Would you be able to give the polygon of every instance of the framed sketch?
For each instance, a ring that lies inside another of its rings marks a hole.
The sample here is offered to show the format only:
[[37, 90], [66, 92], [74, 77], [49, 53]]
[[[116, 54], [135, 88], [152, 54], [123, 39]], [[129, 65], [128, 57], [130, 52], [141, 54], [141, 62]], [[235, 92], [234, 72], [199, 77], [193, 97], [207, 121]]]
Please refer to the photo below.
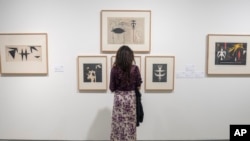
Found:
[[[139, 70], [141, 70], [141, 56], [134, 56], [135, 60], [134, 64], [138, 66]], [[116, 56], [111, 56], [111, 67], [112, 67], [114, 63], [116, 58], [114, 57]]]
[[217, 74], [221, 75], [226, 74], [224, 75], [229, 75], [234, 74], [232, 75], [250, 74], [250, 56], [247, 55], [250, 54], [250, 48], [249, 50], [250, 42], [250, 35], [233, 35], [213, 34], [209, 34], [207, 37], [207, 74], [210, 75], [217, 75]]
[[83, 90], [106, 90], [107, 88], [107, 56], [78, 56], [78, 88], [80, 91]]
[[145, 56], [145, 90], [152, 90], [169, 91], [174, 90], [174, 83], [175, 65], [175, 57], [173, 56]]
[[101, 13], [101, 51], [104, 52], [116, 52], [119, 47], [123, 45], [127, 45], [131, 47], [131, 49], [135, 52], [150, 52], [151, 44], [151, 11], [147, 10], [102, 10]]
[[3, 33], [5, 34], [0, 34], [0, 38], [1, 68], [1, 73], [4, 74], [40, 74], [45, 75], [43, 74], [48, 74], [48, 61], [47, 40], [47, 33]]

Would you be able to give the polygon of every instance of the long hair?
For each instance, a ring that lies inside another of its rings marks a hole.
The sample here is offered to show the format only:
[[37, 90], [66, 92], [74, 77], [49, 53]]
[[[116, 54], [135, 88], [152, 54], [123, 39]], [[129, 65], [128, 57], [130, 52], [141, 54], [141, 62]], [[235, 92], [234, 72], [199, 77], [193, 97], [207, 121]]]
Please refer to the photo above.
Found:
[[135, 62], [134, 58], [134, 54], [132, 50], [128, 46], [124, 45], [122, 46], [118, 49], [118, 50], [116, 54], [116, 58], [114, 64], [116, 66], [122, 69], [125, 75], [126, 75], [128, 79], [129, 81], [130, 75], [130, 70], [133, 63], [134, 62]]

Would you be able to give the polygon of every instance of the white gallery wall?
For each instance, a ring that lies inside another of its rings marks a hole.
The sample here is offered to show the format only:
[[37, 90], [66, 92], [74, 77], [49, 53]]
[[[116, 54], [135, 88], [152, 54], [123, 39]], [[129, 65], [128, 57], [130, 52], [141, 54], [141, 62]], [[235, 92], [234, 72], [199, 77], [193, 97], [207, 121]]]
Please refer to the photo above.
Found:
[[[145, 114], [144, 121], [137, 129], [137, 136], [139, 140], [170, 140], [229, 139], [229, 124], [250, 124], [250, 100], [250, 76], [206, 76], [206, 35], [211, 34], [250, 34], [250, 0], [244, 0], [125, 0], [0, 0], [0, 33], [48, 33], [48, 60], [49, 72], [47, 76], [10, 76], [0, 75], [0, 139], [14, 139], [95, 140], [109, 140], [113, 95], [109, 90], [102, 92], [79, 92], [77, 86], [77, 55], [108, 55], [108, 78], [110, 69], [110, 57], [115, 54], [105, 54], [100, 51], [100, 10], [151, 10], [151, 52], [144, 54], [136, 54], [142, 57], [142, 68], [144, 68], [144, 56], [149, 55], [175, 55], [175, 86], [173, 92], [144, 92], [144, 84], [141, 90], [143, 94], [142, 99]], [[190, 69], [198, 76], [180, 75], [184, 73], [189, 74]], [[143, 80], [145, 70], [141, 69]], [[60, 73], [55, 69], [62, 67]]]

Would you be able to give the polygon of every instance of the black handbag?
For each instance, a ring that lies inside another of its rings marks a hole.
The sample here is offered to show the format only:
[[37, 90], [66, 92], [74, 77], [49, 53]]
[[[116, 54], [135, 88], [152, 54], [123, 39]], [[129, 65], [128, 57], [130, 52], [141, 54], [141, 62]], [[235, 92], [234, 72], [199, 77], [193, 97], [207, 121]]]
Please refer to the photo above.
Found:
[[138, 89], [138, 88], [135, 89], [136, 99], [136, 124], [137, 128], [140, 124], [141, 123], [142, 123], [144, 118], [144, 114], [143, 107], [141, 101], [141, 94], [139, 90]]

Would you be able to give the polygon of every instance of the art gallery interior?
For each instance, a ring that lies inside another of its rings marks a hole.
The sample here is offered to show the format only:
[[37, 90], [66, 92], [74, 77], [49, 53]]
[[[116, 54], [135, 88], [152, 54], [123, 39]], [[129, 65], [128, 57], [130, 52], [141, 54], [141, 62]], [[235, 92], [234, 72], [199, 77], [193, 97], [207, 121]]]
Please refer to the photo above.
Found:
[[[27, 74], [23, 75], [5, 75], [0, 73], [0, 140], [109, 140], [111, 123], [111, 115], [114, 95], [108, 88], [111, 59], [115, 54], [101, 51], [101, 22], [100, 14], [102, 10], [151, 10], [150, 51], [142, 53], [134, 53], [141, 58], [141, 71], [143, 82], [141, 89], [144, 112], [144, 121], [137, 129], [137, 140], [229, 140], [229, 129], [232, 124], [250, 124], [249, 102], [250, 96], [250, 72], [230, 74], [207, 75], [208, 43], [206, 37], [210, 34], [237, 35], [250, 35], [249, 0], [124, 0], [20, 0], [0, 0], [0, 33], [47, 33], [47, 47], [48, 71], [46, 75]], [[93, 90], [79, 91], [78, 84], [78, 56], [99, 56], [97, 55], [107, 56], [107, 81], [106, 90], [98, 91]], [[173, 90], [161, 91], [155, 90], [149, 91], [145, 90], [145, 56], [175, 56], [173, 80]], [[249, 68], [250, 61], [248, 56], [246, 64], [242, 65], [242, 69]], [[249, 48], [247, 43], [247, 54]]]

